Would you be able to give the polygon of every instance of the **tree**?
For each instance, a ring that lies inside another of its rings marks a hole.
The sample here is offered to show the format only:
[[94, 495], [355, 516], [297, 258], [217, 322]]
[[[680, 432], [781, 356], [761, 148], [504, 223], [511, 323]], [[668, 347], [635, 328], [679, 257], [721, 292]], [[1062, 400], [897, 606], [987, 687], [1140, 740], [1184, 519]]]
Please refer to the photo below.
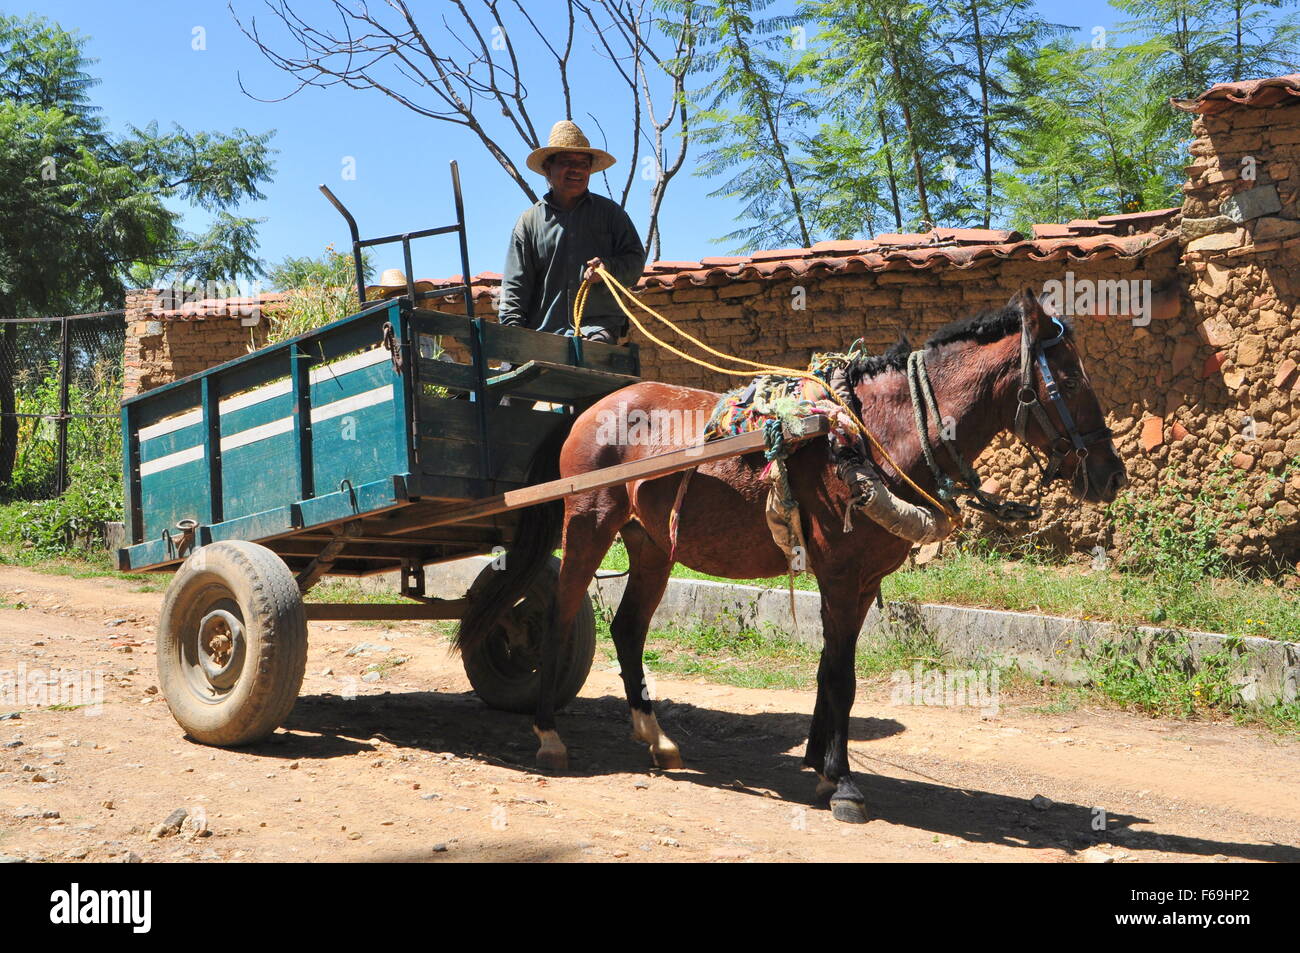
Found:
[[1011, 218], [1022, 228], [1036, 221], [1060, 221], [1174, 205], [1183, 178], [1184, 152], [1180, 129], [1167, 123], [1168, 101], [1119, 92], [1141, 88], [1144, 66], [1142, 59], [1120, 50], [1076, 48], [1064, 41], [1049, 45], [1033, 57], [1017, 58], [1011, 62], [1016, 75], [1009, 86], [1025, 104], [1031, 117], [1012, 134], [1011, 173], [1006, 179]]
[[1018, 227], [1036, 221], [1055, 221], [1164, 207], [1179, 204], [1189, 118], [1167, 107], [1168, 97], [1192, 97], [1217, 82], [1295, 69], [1298, 33], [1292, 19], [1274, 17], [1283, 3], [1238, 0], [1230, 5], [1212, 0], [1111, 0], [1114, 6], [1133, 17], [1119, 32], [1133, 41], [1116, 46], [1102, 33], [1081, 47], [1059, 39], [1035, 54], [1018, 49], [1008, 58], [1006, 88], [1028, 114], [1013, 128], [1009, 168], [999, 178], [1005, 190], [1010, 213]]
[[[355, 263], [352, 254], [337, 251], [332, 244], [326, 247], [324, 254], [316, 258], [289, 256], [270, 269], [269, 276], [273, 286], [286, 293], [286, 301], [267, 314], [269, 324], [263, 344], [271, 344], [296, 336], [356, 312], [359, 308]], [[374, 273], [370, 254], [362, 252], [362, 281], [369, 281]]]
[[[802, 82], [800, 61], [785, 38], [793, 19], [788, 17], [755, 18], [772, 0], [719, 0], [711, 10], [704, 35], [708, 50], [697, 60], [696, 69], [717, 74], [690, 97], [699, 110], [697, 140], [708, 146], [695, 173], [703, 176], [730, 175], [710, 196], [738, 197], [744, 202], [740, 218], [750, 223], [724, 236], [724, 240], [743, 240], [739, 251], [787, 245], [811, 246], [813, 239], [805, 212], [797, 155], [798, 131], [807, 119], [808, 104], [798, 93]], [[782, 50], [782, 56], [769, 55], [772, 49]]]
[[944, 9], [944, 26], [939, 42], [955, 66], [958, 75], [965, 81], [958, 89], [976, 91], [969, 106], [973, 121], [967, 121], [979, 144], [983, 196], [980, 216], [983, 228], [990, 227], [995, 203], [995, 158], [1002, 154], [1010, 131], [1023, 123], [1027, 117], [1020, 100], [1011, 94], [1006, 84], [1008, 56], [1032, 54], [1049, 38], [1058, 37], [1067, 31], [1067, 27], [1048, 23], [1034, 13], [1032, 0], [949, 0]]
[[[1291, 72], [1296, 68], [1300, 30], [1293, 17], [1276, 18], [1273, 14], [1284, 6], [1294, 5], [1294, 0], [1146, 0], [1111, 0], [1112, 5], [1134, 18], [1121, 26], [1121, 35], [1132, 36], [1135, 41], [1123, 47], [1121, 55], [1135, 58], [1142, 67], [1142, 83], [1129, 92], [1180, 98], [1192, 98], [1214, 83]], [[1186, 122], [1186, 116], [1168, 114], [1166, 124], [1171, 127]]]
[[1231, 42], [1229, 78], [1234, 81], [1255, 77], [1291, 72], [1296, 68], [1296, 52], [1300, 45], [1300, 27], [1294, 14], [1277, 21], [1270, 17], [1271, 12], [1295, 4], [1295, 0], [1232, 0], [1232, 15], [1230, 20]]
[[[0, 257], [0, 317], [61, 314], [119, 307], [131, 269], [141, 267], [161, 275], [190, 275], [205, 281], [259, 273], [254, 221], [236, 217], [229, 210], [246, 198], [262, 198], [257, 186], [272, 174], [268, 133], [189, 134], [179, 128], [160, 136], [155, 128], [133, 129], [121, 137], [108, 134], [89, 95], [96, 81], [89, 73], [83, 38], [44, 19], [0, 16]], [[0, 365], [0, 486], [8, 483], [16, 448], [14, 381], [7, 367]], [[180, 213], [168, 206], [175, 199], [218, 213], [211, 228], [203, 235], [188, 235], [179, 225]], [[14, 354], [14, 325], [4, 325], [4, 353]]]
[[[478, 142], [530, 202], [538, 201], [532, 181], [510, 155], [529, 152], [543, 144], [528, 101], [548, 86], [567, 119], [574, 120], [575, 96], [570, 80], [579, 64], [603, 68], [610, 82], [599, 89], [602, 103], [611, 104], [613, 89], [621, 89], [632, 121], [624, 155], [628, 159], [619, 201], [625, 208], [637, 175], [652, 171], [646, 247], [659, 252], [658, 217], [668, 185], [685, 158], [690, 123], [682, 91], [694, 51], [703, 4], [681, 0], [569, 0], [545, 5], [545, 14], [531, 14], [521, 0], [447, 0], [447, 15], [421, 22], [405, 0], [390, 0], [374, 11], [366, 1], [331, 0], [331, 16], [305, 18], [286, 0], [265, 0], [276, 36], [266, 33], [254, 17], [241, 18], [228, 3], [239, 27], [272, 64], [292, 76], [296, 85], [278, 100], [287, 99], [309, 86], [328, 88], [338, 86], [378, 92], [425, 118], [459, 127]], [[554, 63], [554, 74], [525, 76], [519, 53], [528, 44], [540, 44]], [[598, 117], [586, 112], [598, 130], [605, 135]]]
[[[972, 143], [959, 109], [964, 81], [942, 46], [940, 30], [943, 20], [939, 7], [900, 0], [809, 0], [804, 9], [821, 24], [815, 70], [819, 114], [829, 119], [824, 131], [858, 136], [865, 154], [877, 156], [877, 170], [887, 177], [895, 228], [927, 229], [939, 222], [959, 223], [975, 214], [959, 173], [970, 166]], [[861, 178], [861, 170], [853, 169], [847, 174]]]

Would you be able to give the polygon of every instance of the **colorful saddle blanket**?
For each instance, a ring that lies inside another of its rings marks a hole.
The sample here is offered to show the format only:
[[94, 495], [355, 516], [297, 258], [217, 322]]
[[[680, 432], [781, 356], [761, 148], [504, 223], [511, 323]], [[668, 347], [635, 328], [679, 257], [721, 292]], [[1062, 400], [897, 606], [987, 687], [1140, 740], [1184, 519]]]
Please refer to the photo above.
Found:
[[818, 353], [813, 356], [809, 369], [818, 379], [769, 375], [758, 376], [746, 386], [725, 393], [714, 408], [704, 432], [705, 441], [762, 429], [772, 419], [788, 420], [814, 413], [827, 415], [831, 420], [830, 438], [839, 448], [857, 443], [857, 424], [831, 396], [830, 375], [847, 364], [852, 355], [833, 353]]

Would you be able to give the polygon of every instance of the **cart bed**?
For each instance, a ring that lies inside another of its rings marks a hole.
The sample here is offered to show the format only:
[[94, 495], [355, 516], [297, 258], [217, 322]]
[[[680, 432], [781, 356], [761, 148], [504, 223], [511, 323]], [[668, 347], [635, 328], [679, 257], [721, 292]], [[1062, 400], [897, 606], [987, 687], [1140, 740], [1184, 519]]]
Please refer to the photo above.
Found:
[[[256, 541], [278, 552], [293, 571], [302, 571], [334, 537], [332, 527], [348, 523], [349, 544], [329, 568], [333, 574], [359, 575], [451, 559], [509, 544], [517, 515], [505, 511], [401, 535], [451, 506], [496, 496], [526, 486], [529, 461], [546, 437], [593, 400], [638, 380], [637, 350], [551, 335], [412, 307], [402, 298], [372, 306], [351, 317], [130, 399], [122, 407], [128, 545], [119, 551], [120, 570], [174, 570], [192, 547], [228, 539]], [[448, 361], [444, 350], [454, 341], [473, 357], [469, 364]], [[532, 401], [555, 402], [562, 412], [533, 409]], [[503, 360], [514, 366], [509, 372], [492, 369]]]

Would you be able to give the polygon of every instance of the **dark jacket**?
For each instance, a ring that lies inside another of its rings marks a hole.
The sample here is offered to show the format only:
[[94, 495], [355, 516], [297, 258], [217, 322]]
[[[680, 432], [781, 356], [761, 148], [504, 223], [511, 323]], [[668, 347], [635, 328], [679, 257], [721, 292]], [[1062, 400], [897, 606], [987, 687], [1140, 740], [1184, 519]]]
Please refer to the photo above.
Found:
[[[531, 329], [560, 334], [572, 333], [573, 303], [588, 260], [599, 256], [611, 273], [623, 284], [631, 287], [642, 275], [647, 254], [627, 213], [616, 202], [588, 191], [569, 211], [562, 211], [551, 204], [551, 192], [522, 214], [512, 232], [501, 287], [499, 318], [502, 324], [517, 324]], [[626, 319], [603, 283], [597, 282], [589, 292], [582, 327], [621, 329]]]

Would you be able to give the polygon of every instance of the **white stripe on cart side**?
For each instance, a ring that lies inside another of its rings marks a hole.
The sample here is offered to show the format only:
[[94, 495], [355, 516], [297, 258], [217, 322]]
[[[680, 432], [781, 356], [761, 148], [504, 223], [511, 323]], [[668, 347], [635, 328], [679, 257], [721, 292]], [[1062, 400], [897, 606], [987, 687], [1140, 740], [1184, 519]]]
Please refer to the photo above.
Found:
[[[394, 395], [393, 385], [389, 384], [314, 408], [312, 412], [312, 423], [333, 418], [357, 410], [391, 401]], [[293, 416], [286, 416], [270, 422], [222, 437], [220, 445], [223, 452], [241, 447], [291, 431], [293, 427]], [[141, 477], [164, 471], [194, 460], [202, 459], [204, 455], [202, 444], [141, 464]]]
[[[332, 363], [313, 368], [309, 375], [312, 385], [381, 363], [391, 358], [391, 353], [381, 346]], [[220, 403], [220, 414], [223, 415], [291, 393], [292, 387], [291, 382], [287, 377], [267, 385], [224, 399]], [[202, 422], [202, 410], [192, 410], [139, 429], [138, 436], [141, 443]]]

